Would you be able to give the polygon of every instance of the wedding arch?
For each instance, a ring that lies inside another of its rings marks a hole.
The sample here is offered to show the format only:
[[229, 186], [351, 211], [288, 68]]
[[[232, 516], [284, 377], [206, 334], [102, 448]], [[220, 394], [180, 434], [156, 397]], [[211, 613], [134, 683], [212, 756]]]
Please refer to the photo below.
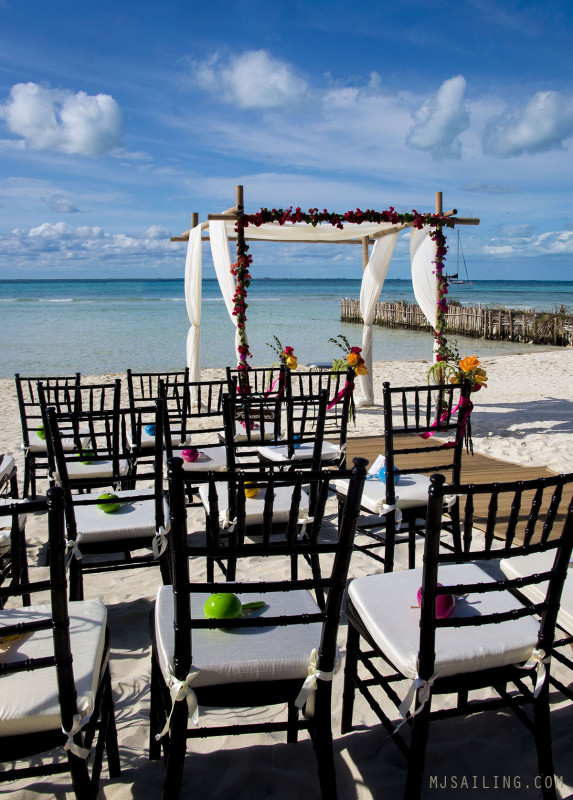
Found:
[[[479, 219], [458, 217], [456, 208], [443, 213], [441, 192], [436, 192], [436, 205], [434, 213], [415, 211], [399, 213], [392, 207], [381, 212], [357, 209], [340, 214], [314, 208], [304, 213], [301, 209], [262, 209], [254, 214], [244, 214], [243, 186], [236, 186], [236, 204], [220, 214], [208, 214], [208, 220], [200, 223], [197, 214], [192, 214], [191, 229], [178, 237], [173, 237], [171, 241], [188, 241], [185, 269], [185, 296], [190, 325], [187, 340], [187, 359], [191, 380], [200, 380], [200, 347], [202, 260], [202, 241], [209, 240], [216, 274], [225, 304], [231, 320], [235, 326], [235, 342], [239, 369], [249, 369], [250, 352], [246, 326], [246, 299], [251, 278], [248, 240], [317, 243], [350, 243], [362, 245], [363, 273], [360, 297], [360, 307], [363, 319], [362, 354], [368, 373], [359, 377], [362, 398], [356, 398], [359, 405], [371, 405], [374, 401], [372, 370], [372, 326], [376, 304], [384, 283], [398, 235], [405, 229], [410, 229], [410, 252], [413, 289], [418, 304], [434, 330], [434, 357], [439, 361], [445, 351], [447, 315], [447, 277], [444, 270], [447, 247], [444, 228], [460, 225], [478, 225]], [[236, 241], [236, 257], [232, 262], [229, 241]]]

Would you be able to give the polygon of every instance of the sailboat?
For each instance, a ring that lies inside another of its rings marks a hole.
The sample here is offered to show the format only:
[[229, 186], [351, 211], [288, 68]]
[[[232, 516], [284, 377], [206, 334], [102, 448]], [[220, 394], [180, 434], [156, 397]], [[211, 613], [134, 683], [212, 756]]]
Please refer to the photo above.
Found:
[[[459, 230], [457, 230], [457, 256], [456, 273], [451, 275], [445, 275], [450, 284], [463, 284], [470, 283], [465, 257], [461, 242]], [[461, 254], [463, 264], [466, 276], [467, 279], [459, 278], [459, 274], [460, 254]]]

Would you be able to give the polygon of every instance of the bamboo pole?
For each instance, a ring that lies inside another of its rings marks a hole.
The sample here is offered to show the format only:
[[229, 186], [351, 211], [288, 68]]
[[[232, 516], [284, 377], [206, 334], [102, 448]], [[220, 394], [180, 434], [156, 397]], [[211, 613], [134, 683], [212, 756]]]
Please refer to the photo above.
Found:
[[362, 245], [363, 267], [364, 272], [369, 262], [369, 240], [367, 236], [362, 239]]

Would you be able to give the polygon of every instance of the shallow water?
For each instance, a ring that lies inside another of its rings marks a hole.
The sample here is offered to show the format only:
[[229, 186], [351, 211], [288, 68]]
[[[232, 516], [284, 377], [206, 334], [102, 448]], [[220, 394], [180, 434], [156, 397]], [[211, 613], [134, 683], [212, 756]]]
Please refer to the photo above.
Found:
[[[188, 326], [182, 280], [59, 281], [0, 281], [0, 306], [2, 313], [0, 360], [0, 377], [10, 377], [17, 371], [24, 375], [44, 374], [120, 372], [129, 367], [135, 370], [174, 369], [183, 367]], [[354, 345], [361, 343], [361, 325], [340, 322], [340, 298], [359, 298], [360, 280], [281, 280], [261, 279], [252, 282], [248, 298], [247, 327], [254, 365], [270, 364], [276, 357], [267, 345], [276, 334], [283, 344], [293, 346], [301, 362], [328, 361], [341, 353], [327, 340], [343, 332]], [[573, 308], [573, 282], [476, 281], [471, 284], [451, 286], [449, 296], [467, 305], [552, 310], [561, 303]], [[205, 368], [234, 364], [234, 331], [215, 280], [203, 281], [202, 348], [201, 363]], [[374, 360], [408, 360], [432, 357], [432, 334], [374, 327]], [[530, 345], [457, 338], [461, 353], [495, 354], [528, 352], [536, 348]], [[388, 279], [380, 299], [415, 301], [410, 281]]]

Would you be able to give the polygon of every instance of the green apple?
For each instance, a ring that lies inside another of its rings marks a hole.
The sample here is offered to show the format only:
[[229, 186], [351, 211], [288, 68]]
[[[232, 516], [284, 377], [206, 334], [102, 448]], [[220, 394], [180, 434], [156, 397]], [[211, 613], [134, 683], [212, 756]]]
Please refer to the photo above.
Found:
[[46, 436], [45, 430], [43, 425], [40, 425], [37, 430], [36, 433], [39, 439], [45, 440]]
[[204, 614], [206, 618], [221, 619], [234, 619], [242, 616], [242, 606], [241, 602], [237, 596], [231, 593], [215, 593], [210, 596], [205, 603], [204, 608]]
[[84, 450], [80, 452], [80, 455], [82, 459], [82, 463], [85, 465], [89, 465], [93, 462], [94, 454], [91, 450]]
[[98, 498], [98, 500], [106, 502], [98, 503], [98, 509], [99, 509], [106, 513], [113, 513], [117, 511], [121, 506], [119, 499], [115, 494], [111, 493], [102, 493]]

